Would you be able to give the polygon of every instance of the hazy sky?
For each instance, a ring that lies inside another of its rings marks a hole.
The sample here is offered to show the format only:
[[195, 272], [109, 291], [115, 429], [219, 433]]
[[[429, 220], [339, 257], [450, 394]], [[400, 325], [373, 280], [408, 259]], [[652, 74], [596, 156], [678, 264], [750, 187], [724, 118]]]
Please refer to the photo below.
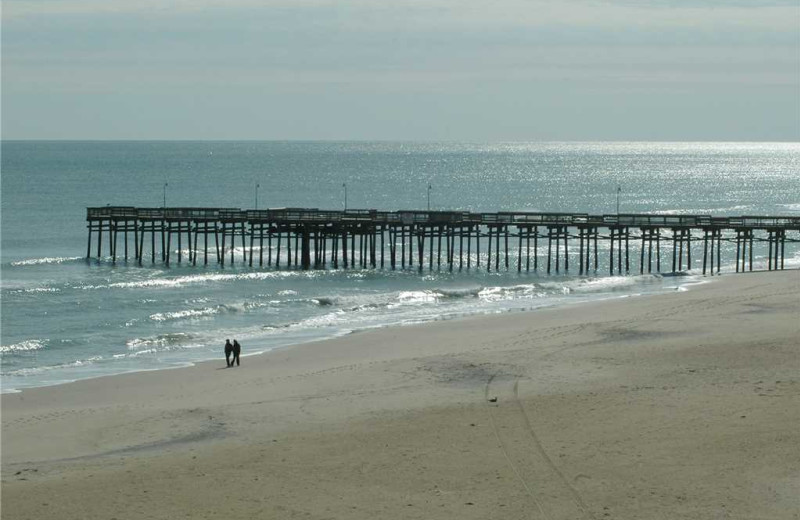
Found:
[[638, 0], [423, 0], [387, 2], [376, 0], [151, 0], [4, 0], [2, 10], [2, 135], [4, 139], [373, 139], [497, 141], [502, 140], [800, 140], [800, 2], [796, 0]]

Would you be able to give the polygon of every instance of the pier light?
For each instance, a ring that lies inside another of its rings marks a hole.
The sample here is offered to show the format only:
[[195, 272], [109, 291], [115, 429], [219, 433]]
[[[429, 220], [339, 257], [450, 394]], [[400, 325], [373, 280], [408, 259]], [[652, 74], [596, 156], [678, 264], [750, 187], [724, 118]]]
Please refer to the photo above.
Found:
[[429, 182], [429, 184], [427, 188], [427, 210], [430, 211], [431, 209], [431, 203], [430, 201], [432, 186]]
[[347, 211], [347, 187], [346, 183], [343, 183], [342, 185], [344, 192], [344, 211]]
[[621, 188], [619, 185], [617, 188], [616, 211], [617, 215], [619, 215], [620, 207], [620, 198]]
[[256, 183], [255, 188], [255, 210], [258, 210], [258, 189], [260, 188], [260, 184], [258, 183]]
[[168, 184], [166, 181], [163, 186], [163, 207], [166, 208], [166, 193]]

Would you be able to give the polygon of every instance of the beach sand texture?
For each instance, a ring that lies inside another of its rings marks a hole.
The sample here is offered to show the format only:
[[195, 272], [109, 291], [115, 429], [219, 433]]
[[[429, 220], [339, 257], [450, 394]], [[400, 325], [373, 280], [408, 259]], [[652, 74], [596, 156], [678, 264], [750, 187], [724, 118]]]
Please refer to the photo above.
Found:
[[800, 519], [800, 271], [726, 276], [667, 295], [627, 298], [524, 313], [513, 313], [375, 330], [244, 358], [241, 367], [225, 369], [224, 358], [188, 368], [114, 376], [2, 396], [2, 519], [170, 518], [513, 519]]

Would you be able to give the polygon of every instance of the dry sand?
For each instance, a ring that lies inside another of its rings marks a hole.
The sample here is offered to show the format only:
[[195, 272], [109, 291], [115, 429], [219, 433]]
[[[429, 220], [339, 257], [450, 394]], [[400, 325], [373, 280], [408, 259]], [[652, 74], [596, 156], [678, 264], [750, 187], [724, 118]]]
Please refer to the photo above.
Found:
[[634, 297], [557, 309], [438, 322], [420, 326], [388, 328], [244, 358], [241, 368], [225, 369], [223, 359], [190, 368], [115, 376], [2, 396], [2, 519], [170, 518], [535, 519], [800, 519], [800, 271], [725, 276], [687, 291], [649, 297]]

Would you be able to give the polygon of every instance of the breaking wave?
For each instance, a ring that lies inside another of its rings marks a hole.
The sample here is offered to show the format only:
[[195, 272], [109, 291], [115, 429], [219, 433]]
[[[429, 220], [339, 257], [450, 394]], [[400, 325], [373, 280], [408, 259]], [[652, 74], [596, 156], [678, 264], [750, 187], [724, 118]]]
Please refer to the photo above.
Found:
[[16, 267], [49, 264], [61, 264], [67, 262], [71, 262], [79, 260], [83, 260], [83, 257], [46, 257], [42, 258], [36, 258], [10, 262], [10, 265]]
[[293, 271], [258, 271], [260, 272], [226, 273], [208, 273], [167, 278], [168, 277], [157, 277], [134, 281], [124, 282], [116, 282], [105, 285], [84, 285], [79, 288], [87, 290], [112, 289], [177, 288], [195, 284], [205, 284], [215, 282], [253, 281], [300, 277], [312, 278], [321, 275], [315, 272]]
[[155, 336], [143, 338], [135, 338], [126, 342], [126, 346], [128, 350], [141, 351], [145, 349], [166, 349], [178, 347], [186, 347], [198, 344], [200, 338], [190, 333], [179, 332], [175, 333], [160, 334]]
[[40, 350], [45, 348], [47, 340], [32, 339], [8, 345], [4, 345], [0, 346], [0, 353], [24, 352]]
[[51, 365], [46, 365], [35, 367], [27, 367], [8, 371], [5, 375], [10, 376], [29, 376], [41, 374], [62, 369], [67, 369], [79, 367], [85, 367], [96, 363], [96, 362], [104, 360], [102, 356], [94, 356], [87, 358], [69, 362]]
[[149, 317], [150, 320], [159, 322], [184, 319], [191, 319], [211, 316], [219, 312], [218, 308], [207, 307], [209, 308], [197, 309], [189, 309], [180, 311], [157, 313], [151, 314]]

